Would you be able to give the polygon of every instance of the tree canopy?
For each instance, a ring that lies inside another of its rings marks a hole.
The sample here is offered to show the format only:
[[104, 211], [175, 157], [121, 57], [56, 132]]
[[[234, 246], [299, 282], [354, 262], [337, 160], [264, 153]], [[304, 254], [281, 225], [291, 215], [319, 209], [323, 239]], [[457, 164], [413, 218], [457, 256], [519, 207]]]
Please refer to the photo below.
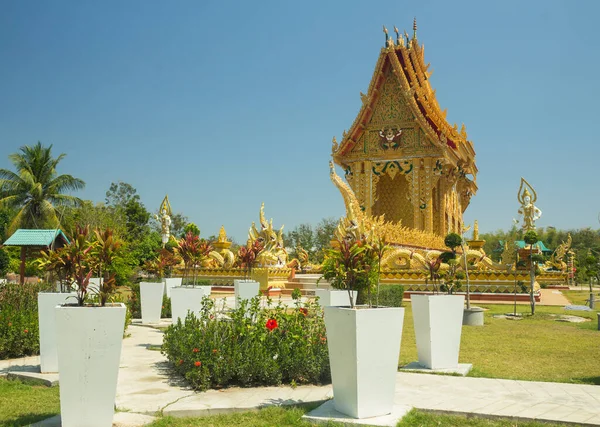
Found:
[[20, 152], [9, 155], [10, 160], [16, 170], [0, 169], [0, 207], [14, 209], [16, 213], [9, 225], [8, 230], [9, 235], [18, 228], [57, 228], [60, 223], [61, 213], [57, 210], [60, 207], [81, 205], [82, 200], [77, 197], [65, 193], [72, 191], [83, 189], [85, 185], [84, 181], [67, 174], [58, 175], [57, 170], [58, 163], [66, 156], [62, 154], [55, 158], [52, 157], [52, 145], [45, 147], [39, 142], [33, 146], [24, 146], [20, 148]]

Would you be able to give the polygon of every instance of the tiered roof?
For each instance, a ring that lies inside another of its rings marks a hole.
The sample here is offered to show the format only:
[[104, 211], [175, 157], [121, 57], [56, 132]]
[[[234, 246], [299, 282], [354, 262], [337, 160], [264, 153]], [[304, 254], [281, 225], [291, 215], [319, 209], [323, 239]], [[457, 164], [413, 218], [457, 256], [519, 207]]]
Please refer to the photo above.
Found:
[[464, 124], [459, 131], [456, 124], [451, 126], [446, 119], [446, 110], [441, 110], [435, 94], [429, 83], [431, 72], [424, 60], [424, 46], [419, 44], [416, 35], [416, 21], [413, 36], [411, 40], [406, 33], [402, 36], [395, 27], [396, 40], [388, 36], [385, 27], [386, 39], [386, 47], [382, 48], [367, 94], [361, 94], [363, 104], [356, 118], [349, 131], [345, 132], [339, 147], [334, 154], [334, 160], [339, 164], [344, 164], [343, 157], [352, 150], [363, 133], [373, 114], [378, 101], [380, 88], [386, 80], [385, 71], [391, 66], [393, 74], [397, 79], [402, 89], [403, 98], [397, 102], [407, 104], [427, 138], [436, 146], [442, 149], [446, 158], [453, 164], [461, 167], [464, 173], [472, 175], [474, 180], [477, 170], [474, 160], [475, 154], [472, 142], [468, 140]]

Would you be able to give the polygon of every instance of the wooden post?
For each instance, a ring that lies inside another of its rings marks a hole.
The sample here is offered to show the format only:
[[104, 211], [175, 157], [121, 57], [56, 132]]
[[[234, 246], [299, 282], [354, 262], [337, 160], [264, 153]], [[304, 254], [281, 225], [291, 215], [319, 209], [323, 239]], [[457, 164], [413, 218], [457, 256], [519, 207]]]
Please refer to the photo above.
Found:
[[26, 250], [27, 250], [26, 246], [21, 246], [21, 256], [20, 275], [20, 284], [22, 285], [24, 284], [25, 276], [25, 270], [26, 254]]

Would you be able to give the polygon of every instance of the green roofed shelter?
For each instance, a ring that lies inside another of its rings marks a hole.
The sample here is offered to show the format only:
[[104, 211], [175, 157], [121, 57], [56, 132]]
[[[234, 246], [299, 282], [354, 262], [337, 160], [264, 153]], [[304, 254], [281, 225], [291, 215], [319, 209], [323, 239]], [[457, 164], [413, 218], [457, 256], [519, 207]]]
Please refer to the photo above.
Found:
[[25, 263], [28, 249], [36, 249], [40, 250], [49, 248], [56, 249], [60, 248], [69, 243], [68, 239], [60, 229], [17, 229], [3, 244], [3, 246], [17, 246], [21, 247], [20, 283], [23, 284], [25, 277]]
[[[537, 249], [541, 250], [542, 253], [547, 254], [552, 254], [553, 252], [552, 250], [547, 248], [542, 241], [538, 241], [532, 246]], [[525, 240], [519, 240], [514, 242], [517, 245], [519, 249], [523, 249], [529, 246], [523, 241]]]

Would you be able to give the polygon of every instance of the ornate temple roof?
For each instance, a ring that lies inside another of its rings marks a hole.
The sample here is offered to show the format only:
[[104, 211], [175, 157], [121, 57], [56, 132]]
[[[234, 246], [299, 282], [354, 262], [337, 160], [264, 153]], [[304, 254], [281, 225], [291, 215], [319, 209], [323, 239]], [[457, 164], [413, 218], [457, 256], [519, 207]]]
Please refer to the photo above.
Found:
[[353, 149], [366, 129], [374, 112], [390, 67], [401, 88], [402, 98], [396, 102], [408, 105], [417, 123], [431, 143], [441, 149], [446, 159], [455, 166], [460, 166], [465, 174], [471, 174], [474, 182], [477, 171], [474, 160], [475, 154], [472, 142], [468, 140], [464, 123], [459, 131], [457, 124], [451, 126], [446, 119], [446, 111], [441, 109], [429, 81], [431, 72], [424, 59], [424, 46], [419, 43], [416, 36], [416, 22], [415, 20], [413, 36], [411, 40], [406, 33], [402, 36], [395, 27], [396, 40], [388, 36], [386, 28], [386, 47], [382, 48], [366, 95], [361, 92], [362, 106], [354, 122], [348, 132], [344, 132], [342, 140], [334, 150], [333, 156], [336, 163], [345, 165], [344, 157]]

